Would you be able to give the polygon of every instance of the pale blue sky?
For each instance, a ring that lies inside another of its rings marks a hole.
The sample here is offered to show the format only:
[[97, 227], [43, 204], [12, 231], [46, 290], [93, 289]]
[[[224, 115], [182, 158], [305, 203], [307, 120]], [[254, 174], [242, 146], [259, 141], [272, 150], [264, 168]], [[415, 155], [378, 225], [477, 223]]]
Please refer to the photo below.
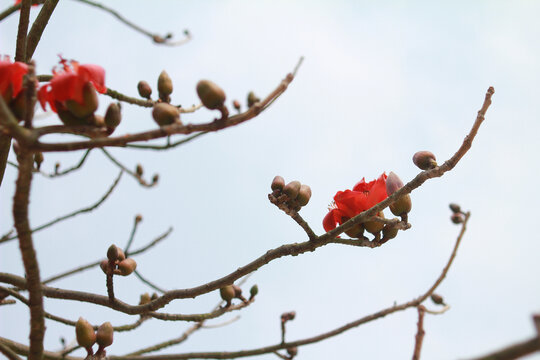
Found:
[[[444, 266], [460, 228], [449, 222], [448, 202], [457, 202], [473, 214], [455, 264], [439, 290], [453, 308], [442, 316], [427, 316], [423, 359], [467, 358], [534, 335], [530, 314], [539, 311], [540, 246], [535, 228], [539, 142], [540, 25], [537, 20], [540, 4], [532, 1], [429, 2], [425, 1], [151, 1], [121, 0], [105, 2], [145, 28], [161, 33], [171, 31], [178, 35], [187, 27], [194, 35], [192, 42], [177, 48], [159, 47], [99, 10], [70, 0], [61, 1], [37, 50], [38, 73], [50, 73], [59, 53], [84, 63], [97, 63], [107, 70], [107, 86], [134, 96], [138, 80], [147, 80], [153, 87], [159, 73], [165, 68], [174, 82], [173, 102], [189, 105], [197, 101], [194, 85], [203, 77], [217, 82], [229, 96], [244, 101], [248, 90], [264, 96], [292, 69], [301, 55], [306, 59], [290, 89], [262, 115], [246, 124], [204, 137], [170, 152], [110, 150], [128, 166], [142, 163], [149, 177], [157, 171], [161, 178], [158, 188], [144, 189], [127, 176], [101, 210], [36, 234], [35, 241], [44, 278], [103, 256], [109, 244], [125, 245], [135, 213], [145, 216], [134, 243], [141, 246], [171, 226], [176, 229], [168, 240], [138, 260], [140, 272], [166, 288], [186, 288], [219, 278], [281, 244], [307, 240], [301, 228], [266, 200], [270, 182], [276, 174], [311, 185], [314, 197], [301, 213], [319, 235], [323, 231], [321, 221], [335, 192], [353, 186], [360, 178], [374, 179], [384, 171], [395, 171], [406, 183], [419, 172], [410, 159], [417, 150], [431, 150], [441, 163], [453, 154], [472, 125], [489, 85], [496, 87], [493, 103], [470, 152], [450, 174], [430, 181], [413, 193], [412, 228], [377, 250], [330, 245], [310, 254], [276, 260], [254, 274], [246, 284], [258, 283], [261, 292], [255, 304], [241, 312], [241, 320], [227, 327], [198, 332], [187, 342], [163, 352], [247, 349], [279, 342], [279, 315], [294, 309], [298, 317], [288, 326], [287, 339], [294, 340], [315, 335], [398, 302], [406, 301], [426, 291]], [[300, 348], [298, 359], [398, 359], [412, 357], [417, 311], [409, 310], [353, 330], [325, 342]], [[93, 151], [84, 169], [66, 178], [52, 181], [36, 175], [32, 194], [31, 223], [35, 225], [93, 202], [104, 193], [118, 171], [99, 151]], [[190, 325], [148, 321], [134, 334], [119, 334], [108, 352], [116, 355], [178, 335]], [[134, 319], [93, 305], [46, 300], [47, 311], [74, 319], [83, 316], [95, 324], [108, 320], [117, 325]], [[27, 340], [27, 309], [22, 306], [0, 307], [0, 334], [22, 342]], [[58, 287], [106, 293], [104, 276], [98, 269], [55, 283]], [[124, 105], [124, 119], [117, 133], [134, 132], [155, 127], [148, 110]], [[206, 312], [220, 298], [216, 292], [193, 300], [176, 301], [164, 309], [171, 312]], [[1, 234], [8, 230], [15, 171], [9, 168], [0, 195]], [[0, 53], [13, 55], [17, 21], [15, 15], [0, 23]], [[132, 277], [116, 281], [118, 297], [133, 304], [147, 288]], [[15, 242], [0, 250], [0, 270], [23, 274]], [[72, 328], [47, 321], [46, 348], [57, 350], [59, 337], [73, 338]], [[58, 160], [66, 167], [77, 161], [81, 154], [45, 154], [44, 168], [51, 171]], [[217, 115], [202, 109], [195, 114], [182, 116], [185, 122], [205, 122]], [[101, 112], [111, 100], [102, 96]]]

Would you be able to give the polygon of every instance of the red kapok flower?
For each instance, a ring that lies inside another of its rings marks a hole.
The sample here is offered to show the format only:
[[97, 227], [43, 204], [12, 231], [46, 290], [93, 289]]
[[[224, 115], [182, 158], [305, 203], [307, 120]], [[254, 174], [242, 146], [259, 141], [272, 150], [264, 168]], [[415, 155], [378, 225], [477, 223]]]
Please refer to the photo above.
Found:
[[349, 219], [370, 208], [387, 198], [386, 187], [386, 180], [387, 176], [383, 173], [379, 178], [370, 182], [366, 183], [364, 178], [353, 187], [353, 190], [338, 191], [334, 197], [334, 203], [328, 214], [323, 218], [323, 227], [327, 232], [335, 228], [338, 224], [340, 225]]
[[0, 60], [0, 93], [4, 98], [5, 101], [9, 102], [19, 94], [22, 89], [23, 80], [23, 76], [28, 72], [28, 68], [26, 64], [21, 62], [10, 62], [9, 57], [5, 57], [4, 60]]
[[108, 90], [105, 85], [105, 72], [103, 68], [97, 65], [88, 64], [82, 65], [75, 61], [71, 61], [69, 65], [66, 59], [61, 58], [60, 63], [63, 69], [60, 71], [53, 69], [53, 78], [50, 83], [42, 86], [38, 92], [38, 98], [43, 109], [45, 110], [47, 101], [53, 111], [57, 112], [55, 102], [63, 103], [68, 100], [73, 100], [80, 104], [83, 104], [83, 91], [86, 84], [90, 82], [99, 93], [104, 93]]

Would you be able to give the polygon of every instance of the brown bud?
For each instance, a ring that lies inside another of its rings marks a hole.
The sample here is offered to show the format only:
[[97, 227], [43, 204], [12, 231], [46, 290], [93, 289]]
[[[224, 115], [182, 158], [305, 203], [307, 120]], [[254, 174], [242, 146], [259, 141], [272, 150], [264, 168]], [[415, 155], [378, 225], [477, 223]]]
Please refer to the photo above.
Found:
[[126, 258], [118, 263], [118, 269], [120, 272], [122, 276], [127, 276], [131, 274], [136, 268], [137, 264], [135, 260], [131, 258]]
[[393, 172], [390, 172], [386, 180], [386, 191], [388, 196], [390, 196], [396, 191], [400, 189], [404, 185], [400, 178]]
[[227, 285], [221, 288], [220, 289], [220, 295], [223, 300], [225, 300], [228, 304], [235, 296], [235, 291], [233, 286], [231, 285]]
[[120, 103], [112, 103], [108, 106], [104, 119], [105, 124], [108, 129], [114, 129], [120, 124], [121, 120], [121, 107]]
[[158, 125], [161, 126], [169, 125], [175, 123], [180, 123], [180, 113], [177, 107], [166, 103], [156, 103], [153, 108], [152, 114], [153, 118]]
[[109, 265], [109, 261], [106, 259], [104, 260], [102, 260], [100, 264], [100, 267], [105, 274], [109, 273], [108, 272]]
[[423, 170], [428, 170], [433, 168], [437, 166], [436, 159], [434, 154], [428, 151], [420, 151], [416, 153], [415, 153], [413, 157], [413, 161], [416, 166]]
[[[412, 202], [409, 194], [405, 194], [398, 199], [389, 206], [390, 210], [394, 215], [399, 216], [406, 214], [411, 211], [412, 206]], [[390, 172], [386, 180], [386, 189], [388, 196], [392, 195], [396, 191], [403, 187], [403, 183], [399, 177], [393, 172]]]
[[151, 298], [149, 294], [147, 293], [143, 293], [145, 294], [141, 294], [140, 297], [139, 305], [144, 305], [151, 302]]
[[[353, 238], [361, 238], [363, 237], [364, 229], [363, 224], [359, 224], [357, 225], [356, 225], [352, 228], [344, 232], [350, 237]], [[343, 221], [343, 218], [342, 221], [344, 222], [349, 220], [349, 218], [345, 218], [347, 219]]]
[[460, 213], [453, 213], [451, 217], [451, 221], [455, 224], [459, 224], [464, 222], [464, 218], [462, 214]]
[[294, 357], [298, 354], [298, 350], [297, 347], [289, 347], [291, 348], [287, 348], [286, 350], [291, 359]]
[[44, 160], [44, 157], [42, 152], [38, 152], [34, 154], [34, 161], [38, 170], [39, 170], [41, 165]]
[[142, 176], [144, 171], [143, 168], [141, 164], [137, 164], [136, 166], [136, 170], [135, 172], [138, 177], [141, 177]]
[[159, 297], [157, 293], [154, 292], [151, 297], [151, 300], [154, 300], [158, 298]]
[[81, 317], [80, 316], [75, 326], [76, 333], [76, 337], [78, 344], [82, 347], [86, 349], [92, 347], [96, 341], [96, 334], [94, 330], [92, 325], [87, 321]]
[[233, 107], [238, 111], [242, 110], [241, 109], [241, 105], [239, 101], [235, 99], [234, 101], [233, 99]]
[[141, 214], [137, 214], [135, 218], [135, 222], [138, 223], [140, 223], [143, 219], [142, 215]]
[[[20, 121], [24, 120], [25, 116], [27, 116], [27, 103], [26, 88], [23, 88], [21, 92], [9, 103], [9, 106], [15, 117]], [[29, 111], [33, 111], [36, 102], [36, 98], [33, 98], [32, 103], [30, 106]]]
[[119, 247], [117, 247], [118, 251], [118, 255], [117, 260], [120, 261], [124, 260], [126, 258], [125, 254], [121, 248]]
[[94, 114], [84, 119], [87, 123], [95, 126], [101, 128], [101, 127], [105, 127], [105, 120], [103, 116], [95, 114]]
[[111, 345], [113, 342], [113, 328], [110, 322], [106, 322], [99, 326], [99, 327], [96, 334], [96, 340], [98, 344], [101, 349]]
[[63, 104], [59, 102], [55, 102], [55, 105], [57, 110], [57, 114], [60, 119], [64, 125], [69, 126], [89, 125], [88, 124], [88, 122], [86, 118], [79, 118], [72, 114]]
[[202, 80], [197, 83], [196, 90], [198, 95], [203, 105], [207, 108], [213, 110], [222, 108], [226, 98], [225, 92], [216, 84], [211, 81], [207, 80]]
[[432, 294], [431, 297], [432, 302], [438, 305], [445, 305], [445, 303], [443, 297], [437, 294]]
[[109, 260], [113, 262], [117, 260], [118, 258], [118, 248], [114, 244], [110, 246], [107, 251], [107, 257]]
[[387, 226], [384, 227], [382, 231], [383, 231], [383, 237], [385, 240], [389, 240], [392, 239], [396, 237], [398, 233], [398, 228], [394, 226], [395, 227], [391, 227], [387, 225]]
[[66, 100], [65, 104], [68, 110], [76, 117], [81, 119], [93, 114], [97, 110], [99, 103], [98, 96], [93, 84], [90, 82], [86, 82], [83, 87], [83, 95], [82, 104], [74, 100]]
[[275, 176], [271, 184], [271, 188], [273, 191], [276, 190], [283, 190], [285, 183], [284, 178], [278, 175], [276, 176]]
[[301, 187], [301, 183], [298, 181], [293, 181], [289, 183], [283, 188], [283, 192], [288, 196], [290, 200], [293, 200], [297, 198], [299, 192]]
[[154, 184], [158, 182], [159, 180], [159, 174], [155, 174], [152, 178], [152, 183]]
[[138, 92], [141, 97], [148, 99], [150, 99], [152, 92], [152, 90], [149, 84], [145, 81], [139, 81], [138, 85], [137, 86]]
[[461, 211], [461, 210], [460, 206], [454, 203], [451, 203], [449, 206], [452, 212], [456, 213], [460, 213]]
[[59, 172], [60, 164], [61, 163], [57, 162], [55, 164], [55, 173], [58, 173]]
[[310, 199], [312, 194], [311, 189], [308, 185], [302, 184], [301, 186], [296, 200], [297, 200], [299, 206], [306, 206]]
[[159, 75], [157, 84], [159, 96], [161, 100], [168, 102], [169, 100], [169, 96], [173, 91], [173, 86], [172, 81], [168, 74], [164, 69]]
[[234, 284], [232, 285], [235, 293], [234, 297], [237, 298], [241, 298], [242, 294], [242, 289], [238, 286]]
[[292, 312], [287, 312], [282, 314], [281, 317], [281, 321], [284, 322], [290, 321], [295, 319], [296, 313], [295, 311], [290, 311]]
[[[380, 222], [374, 221], [363, 222], [364, 229], [374, 235], [378, 233], [384, 228], [384, 224]], [[382, 218], [384, 218], [384, 214], [382, 210], [375, 216]]]
[[251, 91], [248, 93], [247, 100], [247, 104], [249, 108], [256, 104], [256, 103], [260, 101], [260, 98], [257, 97], [253, 91]]

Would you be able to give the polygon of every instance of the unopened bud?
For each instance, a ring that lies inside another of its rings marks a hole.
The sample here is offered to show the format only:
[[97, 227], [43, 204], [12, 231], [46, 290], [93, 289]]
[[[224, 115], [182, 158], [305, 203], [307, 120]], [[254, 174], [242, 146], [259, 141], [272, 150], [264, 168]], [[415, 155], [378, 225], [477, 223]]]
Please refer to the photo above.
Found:
[[296, 313], [295, 311], [290, 311], [292, 312], [287, 312], [282, 314], [281, 317], [281, 321], [284, 322], [290, 321], [295, 319]]
[[242, 296], [242, 289], [238, 286], [234, 284], [232, 285], [235, 292], [235, 296], [233, 297], [237, 298], [241, 298]]
[[147, 293], [143, 293], [145, 294], [141, 294], [140, 297], [139, 305], [144, 305], [151, 302], [151, 298], [149, 294]]
[[[361, 238], [363, 237], [364, 229], [363, 224], [359, 224], [357, 225], [356, 225], [352, 228], [344, 232], [350, 237], [353, 238]], [[348, 218], [344, 221], [348, 221], [350, 219]]]
[[[373, 221], [369, 221], [363, 223], [364, 228], [370, 233], [375, 235], [376, 234], [380, 232], [384, 228], [384, 224], [381, 222]], [[383, 210], [376, 215], [376, 216], [384, 219], [384, 215]]]
[[297, 347], [289, 347], [291, 348], [287, 348], [286, 350], [291, 359], [294, 357], [298, 354], [298, 350]]
[[293, 200], [297, 198], [299, 192], [301, 187], [301, 183], [298, 181], [293, 181], [289, 183], [283, 188], [283, 192], [288, 196], [290, 200]]
[[154, 184], [158, 182], [159, 180], [159, 176], [160, 175], [156, 174], [152, 177], [152, 183]]
[[113, 328], [110, 322], [106, 322], [99, 326], [99, 327], [96, 334], [96, 340], [100, 348], [102, 349], [106, 347], [111, 345], [113, 342]]
[[461, 211], [461, 210], [460, 206], [454, 203], [451, 203], [449, 206], [452, 212], [455, 213], [460, 213]]
[[253, 91], [251, 91], [248, 93], [247, 100], [247, 104], [249, 108], [256, 104], [256, 103], [260, 101], [260, 98], [257, 97]]
[[153, 118], [158, 125], [161, 126], [169, 125], [175, 123], [180, 123], [180, 113], [177, 107], [174, 106], [167, 103], [156, 103], [153, 108], [152, 114]]
[[151, 299], [152, 301], [158, 298], [159, 297], [157, 293], [154, 292], [151, 297]]
[[238, 111], [242, 110], [241, 109], [241, 105], [239, 101], [235, 99], [234, 101], [233, 99], [233, 107]]
[[213, 110], [222, 108], [226, 97], [225, 93], [218, 85], [211, 81], [207, 80], [202, 80], [197, 83], [196, 90], [199, 97], [203, 105], [207, 108]]
[[159, 96], [161, 100], [168, 102], [169, 98], [169, 96], [173, 91], [173, 86], [172, 81], [168, 74], [164, 69], [159, 75], [157, 84]]
[[428, 151], [420, 151], [416, 153], [415, 153], [413, 157], [413, 161], [416, 166], [423, 170], [428, 170], [436, 167], [437, 165], [436, 159], [434, 154]]
[[438, 305], [445, 305], [445, 303], [443, 297], [437, 294], [432, 294], [431, 297], [432, 302]]
[[93, 84], [90, 82], [86, 82], [83, 87], [83, 93], [82, 104], [74, 100], [66, 100], [65, 103], [66, 107], [69, 111], [72, 114], [76, 117], [82, 119], [91, 115], [97, 110], [99, 103], [98, 96]]
[[303, 206], [307, 205], [312, 195], [311, 189], [308, 185], [302, 184], [301, 186], [296, 200], [297, 200], [299, 206]]
[[285, 182], [284, 178], [278, 175], [279, 176], [275, 176], [271, 184], [271, 188], [273, 191], [276, 190], [283, 190], [284, 186], [285, 186]]
[[141, 97], [148, 99], [150, 99], [152, 91], [152, 90], [149, 84], [145, 81], [139, 81], [138, 85], [137, 86], [138, 92]]
[[92, 325], [87, 321], [81, 317], [80, 317], [76, 323], [75, 327], [77, 343], [83, 348], [87, 349], [92, 347], [96, 341], [96, 334], [94, 330]]
[[461, 213], [453, 213], [451, 217], [451, 220], [454, 224], [458, 224], [463, 223], [464, 219], [464, 218]]
[[121, 275], [123, 276], [127, 276], [131, 274], [136, 268], [137, 264], [135, 260], [131, 258], [128, 258], [123, 260], [118, 263], [118, 271], [119, 269]]
[[55, 173], [58, 173], [60, 167], [60, 163], [58, 162], [56, 162], [55, 165]]
[[233, 286], [231, 285], [227, 285], [221, 288], [220, 289], [220, 294], [221, 298], [227, 302], [229, 305], [230, 303], [230, 302], [235, 296], [235, 290]]
[[[409, 194], [405, 194], [398, 199], [389, 206], [390, 210], [394, 215], [399, 216], [406, 214], [411, 211], [412, 206], [412, 202]], [[403, 183], [399, 177], [393, 172], [390, 172], [386, 180], [386, 189], [388, 196], [392, 195], [396, 191], [403, 187]]]
[[142, 166], [141, 164], [137, 164], [136, 167], [136, 171], [135, 171], [137, 176], [140, 177], [142, 176], [144, 171]]
[[250, 297], [252, 298], [256, 296], [258, 294], [259, 290], [257, 285], [253, 285], [250, 289]]
[[105, 120], [103, 116], [95, 114], [94, 114], [84, 119], [87, 123], [93, 125], [98, 128], [105, 127]]
[[100, 264], [100, 267], [105, 274], [109, 273], [108, 272], [109, 265], [109, 261], [106, 259], [104, 260], [102, 260]]
[[107, 251], [107, 257], [109, 260], [113, 262], [117, 260], [118, 258], [118, 248], [114, 244], [110, 246]]
[[135, 222], [138, 223], [140, 223], [143, 219], [142, 215], [141, 214], [137, 214], [135, 218]]
[[104, 119], [105, 124], [108, 129], [114, 129], [120, 124], [121, 120], [121, 107], [120, 103], [112, 103], [108, 106]]
[[121, 248], [119, 247], [117, 247], [118, 251], [118, 256], [117, 260], [120, 261], [124, 260], [126, 258], [125, 254]]
[[386, 180], [386, 191], [388, 196], [392, 195], [395, 191], [399, 190], [400, 188], [404, 186], [403, 182], [401, 180], [394, 172], [390, 172]]
[[39, 170], [41, 165], [44, 160], [44, 157], [42, 152], [38, 152], [34, 154], [34, 161], [38, 170]]
[[394, 226], [393, 227], [386, 225], [383, 229], [383, 237], [385, 240], [389, 240], [395, 238], [397, 235], [399, 230], [398, 228]]

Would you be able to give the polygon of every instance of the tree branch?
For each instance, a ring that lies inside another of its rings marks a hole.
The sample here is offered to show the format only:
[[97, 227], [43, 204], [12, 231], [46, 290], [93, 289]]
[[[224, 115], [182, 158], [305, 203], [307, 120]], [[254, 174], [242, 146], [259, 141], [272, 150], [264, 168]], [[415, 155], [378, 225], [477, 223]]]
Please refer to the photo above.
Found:
[[423, 326], [423, 322], [425, 314], [425, 309], [423, 305], [419, 305], [417, 308], [418, 312], [418, 316], [417, 331], [415, 338], [415, 345], [412, 360], [419, 360], [422, 346], [423, 340], [425, 333]]
[[26, 54], [26, 59], [29, 60], [32, 58], [36, 48], [40, 40], [44, 30], [47, 25], [50, 18], [59, 0], [46, 0], [41, 10], [33, 24], [31, 29], [28, 35], [27, 41]]

